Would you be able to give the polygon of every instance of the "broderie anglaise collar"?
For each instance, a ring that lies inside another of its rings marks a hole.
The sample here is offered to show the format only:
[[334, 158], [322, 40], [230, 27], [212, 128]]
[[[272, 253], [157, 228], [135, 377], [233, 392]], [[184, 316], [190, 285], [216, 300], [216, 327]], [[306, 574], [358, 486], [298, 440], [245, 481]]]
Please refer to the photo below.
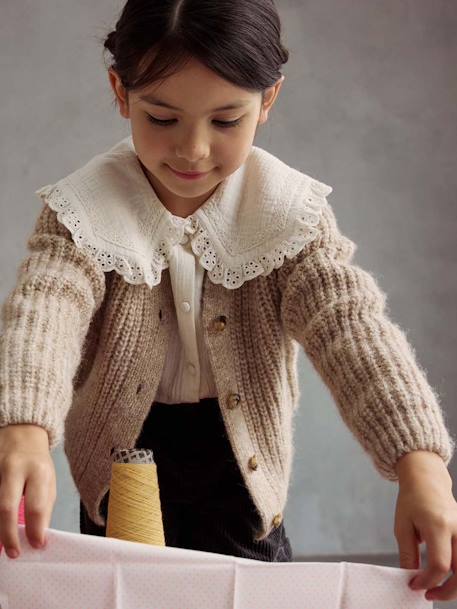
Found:
[[253, 146], [244, 164], [221, 182], [209, 198], [192, 214], [186, 218], [173, 215], [161, 202], [143, 171], [130, 135], [54, 184], [48, 184], [35, 191], [57, 214], [58, 220], [70, 230], [76, 246], [87, 249], [107, 272], [114, 269], [129, 283], [153, 286], [160, 282], [162, 270], [168, 267], [169, 253], [176, 244], [190, 239], [192, 249], [211, 280], [230, 289], [238, 288], [246, 281], [260, 275], [266, 275], [282, 265], [285, 256], [291, 258], [316, 236], [321, 207], [333, 188], [291, 167], [264, 149]]

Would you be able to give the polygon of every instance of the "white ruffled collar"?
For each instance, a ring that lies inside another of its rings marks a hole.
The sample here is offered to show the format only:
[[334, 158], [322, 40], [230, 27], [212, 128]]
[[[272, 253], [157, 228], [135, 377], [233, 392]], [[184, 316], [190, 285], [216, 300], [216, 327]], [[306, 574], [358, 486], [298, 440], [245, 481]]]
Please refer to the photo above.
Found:
[[316, 236], [321, 207], [332, 187], [290, 167], [274, 155], [254, 145], [243, 165], [221, 182], [209, 198], [192, 214], [186, 218], [173, 215], [161, 202], [143, 171], [130, 135], [54, 184], [48, 184], [35, 191], [57, 214], [58, 220], [69, 229], [77, 246], [87, 249], [107, 272], [114, 269], [129, 283], [138, 284], [145, 283], [151, 288], [160, 282], [162, 270], [168, 268], [169, 255], [175, 244], [190, 239], [192, 250], [212, 281], [230, 289], [238, 288], [246, 281], [260, 275], [266, 275], [283, 264], [285, 256], [291, 258]]

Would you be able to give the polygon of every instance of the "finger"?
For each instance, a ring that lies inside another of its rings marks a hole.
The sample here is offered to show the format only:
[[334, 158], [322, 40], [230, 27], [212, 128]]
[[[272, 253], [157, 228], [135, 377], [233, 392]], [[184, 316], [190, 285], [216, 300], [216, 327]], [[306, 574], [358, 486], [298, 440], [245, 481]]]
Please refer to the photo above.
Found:
[[41, 548], [45, 543], [45, 529], [49, 527], [54, 502], [54, 498], [51, 488], [51, 482], [47, 473], [44, 471], [41, 473], [36, 473], [26, 480], [24, 503], [26, 534], [30, 544], [35, 548]]
[[457, 537], [453, 537], [451, 541], [451, 550], [452, 552], [451, 567], [453, 574], [445, 583], [440, 586], [431, 589], [427, 591], [426, 596], [427, 599], [440, 600], [452, 600], [457, 598], [457, 577], [456, 573], [457, 559]]
[[452, 552], [451, 535], [450, 530], [446, 527], [437, 525], [422, 531], [424, 540], [427, 547], [427, 568], [421, 573], [414, 578], [414, 589], [429, 589], [439, 585], [447, 576], [451, 566]]
[[413, 525], [409, 521], [399, 528], [396, 534], [399, 550], [400, 568], [409, 569], [416, 569], [420, 568], [420, 554], [417, 536]]
[[7, 554], [11, 559], [16, 557], [11, 553], [16, 550], [19, 556], [20, 553], [20, 547], [18, 531], [18, 510], [23, 491], [23, 481], [19, 478], [10, 470], [8, 465], [3, 464], [2, 477], [0, 487], [0, 539], [5, 548]]

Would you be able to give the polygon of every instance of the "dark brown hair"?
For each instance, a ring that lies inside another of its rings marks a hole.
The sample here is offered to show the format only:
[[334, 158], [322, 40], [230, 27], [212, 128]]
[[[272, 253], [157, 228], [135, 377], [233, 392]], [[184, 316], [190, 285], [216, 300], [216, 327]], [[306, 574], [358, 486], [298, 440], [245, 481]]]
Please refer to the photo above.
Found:
[[104, 49], [112, 54], [112, 63], [108, 66], [116, 71], [126, 91], [141, 89], [155, 82], [166, 78], [182, 68], [188, 59], [195, 58], [221, 77], [235, 85], [253, 92], [262, 92], [276, 83], [281, 76], [281, 68], [288, 60], [290, 52], [281, 44], [281, 23], [273, 0], [128, 0], [123, 8], [114, 30], [109, 33], [103, 43]]

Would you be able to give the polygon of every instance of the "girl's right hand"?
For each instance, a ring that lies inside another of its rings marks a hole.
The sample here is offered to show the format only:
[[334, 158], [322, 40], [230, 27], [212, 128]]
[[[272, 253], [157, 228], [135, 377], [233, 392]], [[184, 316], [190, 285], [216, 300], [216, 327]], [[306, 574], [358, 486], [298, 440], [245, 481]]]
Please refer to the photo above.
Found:
[[45, 428], [32, 424], [15, 424], [0, 428], [0, 543], [4, 545], [7, 555], [11, 558], [15, 558], [12, 552], [20, 553], [18, 530], [18, 512], [21, 499], [24, 493], [26, 535], [32, 547], [39, 548], [45, 546], [45, 529], [49, 527], [56, 496], [56, 475], [54, 463], [49, 450], [48, 434]]

